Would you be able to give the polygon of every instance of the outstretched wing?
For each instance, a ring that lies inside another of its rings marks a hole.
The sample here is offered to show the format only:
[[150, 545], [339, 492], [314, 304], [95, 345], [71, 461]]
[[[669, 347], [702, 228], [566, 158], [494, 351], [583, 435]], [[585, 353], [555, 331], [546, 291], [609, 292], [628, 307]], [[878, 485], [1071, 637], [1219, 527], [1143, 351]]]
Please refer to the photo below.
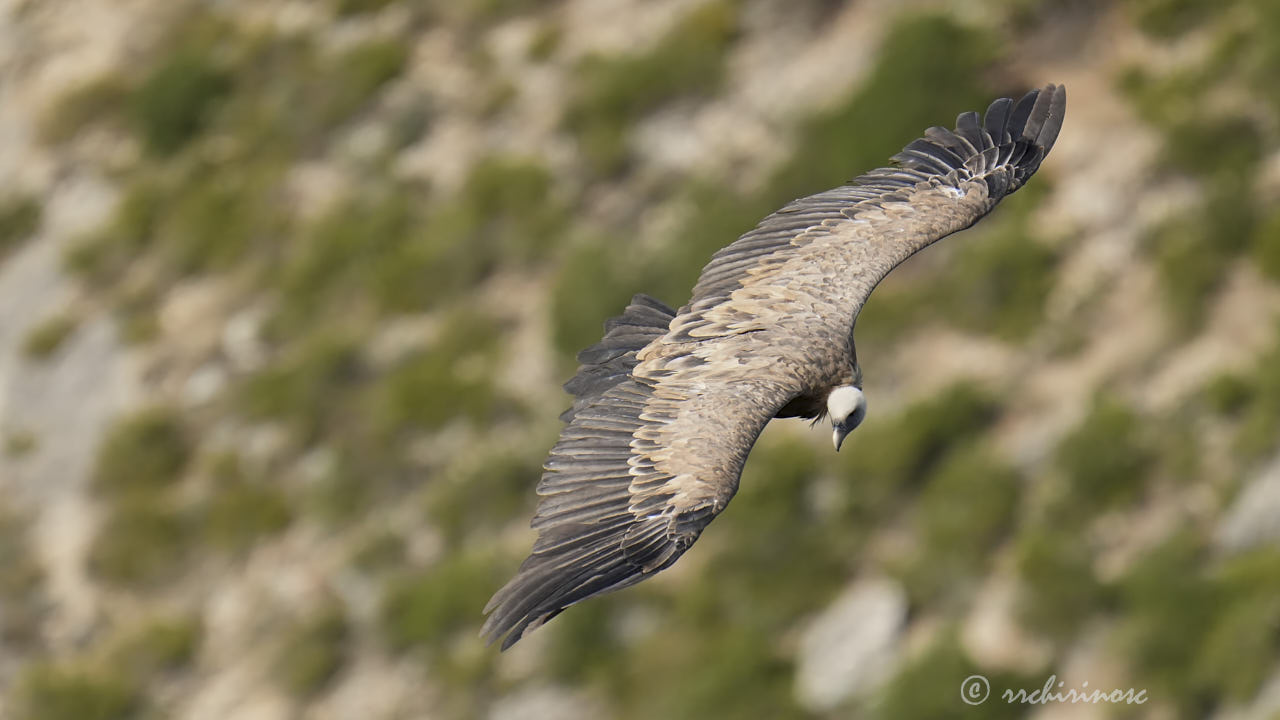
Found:
[[771, 326], [782, 315], [754, 312], [752, 300], [778, 286], [807, 297], [805, 309], [837, 324], [830, 329], [847, 331], [871, 291], [887, 273], [915, 252], [950, 234], [969, 227], [993, 209], [1000, 199], [1017, 190], [1033, 175], [1057, 138], [1065, 115], [1065, 88], [1053, 84], [1026, 94], [1016, 104], [1006, 97], [991, 103], [983, 119], [974, 112], [959, 114], [954, 131], [934, 126], [892, 158], [896, 166], [877, 169], [836, 188], [794, 201], [761, 221], [758, 226], [715, 254], [694, 288], [693, 297], [672, 326], [672, 338], [695, 339], [751, 331]]
[[[687, 353], [648, 363], [644, 372], [637, 372], [637, 353], [665, 335], [676, 312], [648, 296], [637, 295], [622, 316], [609, 320], [604, 340], [579, 354], [581, 369], [564, 387], [576, 396], [573, 407], [561, 416], [567, 423], [544, 465], [544, 474], [536, 490], [543, 497], [531, 526], [540, 531], [532, 552], [514, 577], [485, 606], [488, 617], [481, 632], [493, 640], [505, 635], [503, 650], [575, 602], [638, 582], [675, 562], [736, 491], [738, 474], [756, 437], [779, 407], [784, 390], [757, 392], [716, 370], [715, 359]], [[666, 434], [694, 417], [705, 417], [698, 432], [678, 441]], [[696, 465], [681, 463], [681, 471], [670, 471], [673, 444], [700, 457]]]
[[507, 647], [573, 603], [639, 582], [675, 562], [734, 495], [745, 459], [763, 427], [789, 400], [848, 376], [851, 359], [847, 332], [870, 291], [892, 268], [926, 245], [973, 224], [1034, 173], [1056, 138], [1066, 106], [1064, 89], [1051, 85], [1014, 103], [1006, 99], [993, 102], [981, 124], [975, 112], [960, 115], [955, 131], [932, 128], [893, 158], [898, 165], [873, 171], [844, 186], [792, 202], [717, 254], [704, 270], [690, 302], [677, 313], [651, 298], [637, 296], [622, 316], [609, 322], [604, 340], [580, 354], [581, 369], [565, 388], [576, 396], [560, 438], [548, 458], [537, 491], [543, 497], [532, 524], [539, 536], [516, 576], [488, 602], [483, 634]]

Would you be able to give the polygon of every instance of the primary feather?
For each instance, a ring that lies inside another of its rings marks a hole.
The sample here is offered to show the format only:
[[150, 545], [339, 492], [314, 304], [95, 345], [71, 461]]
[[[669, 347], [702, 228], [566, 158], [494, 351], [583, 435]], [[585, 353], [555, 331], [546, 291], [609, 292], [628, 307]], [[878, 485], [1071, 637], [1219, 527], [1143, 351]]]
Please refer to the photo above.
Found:
[[539, 537], [515, 576], [487, 603], [483, 634], [507, 647], [566, 608], [585, 599], [634, 584], [674, 563], [735, 494], [745, 458], [765, 424], [774, 417], [818, 416], [823, 398], [836, 386], [861, 383], [852, 341], [852, 325], [872, 289], [894, 266], [935, 241], [972, 225], [1034, 173], [1056, 140], [1065, 112], [1065, 90], [1050, 84], [1018, 100], [997, 99], [981, 119], [975, 112], [959, 115], [954, 131], [934, 126], [892, 158], [894, 166], [874, 170], [842, 186], [791, 202], [715, 255], [702, 272], [689, 303], [677, 312], [653, 298], [638, 294], [622, 315], [608, 322], [603, 340], [579, 354], [580, 370], [564, 387], [576, 397], [562, 417], [566, 424], [546, 463], [536, 491], [542, 498], [532, 523]]

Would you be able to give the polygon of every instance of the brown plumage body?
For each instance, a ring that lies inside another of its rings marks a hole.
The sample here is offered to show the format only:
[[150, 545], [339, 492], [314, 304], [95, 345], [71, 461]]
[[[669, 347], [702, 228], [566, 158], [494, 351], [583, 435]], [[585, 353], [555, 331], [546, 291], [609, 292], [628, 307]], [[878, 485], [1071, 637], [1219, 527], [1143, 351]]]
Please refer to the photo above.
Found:
[[517, 576], [492, 598], [483, 632], [492, 639], [505, 635], [504, 648], [575, 602], [638, 582], [675, 562], [734, 495], [746, 456], [767, 422], [774, 417], [820, 418], [835, 387], [862, 387], [853, 341], [853, 327], [863, 303], [883, 277], [906, 258], [939, 239], [971, 225], [1032, 175], [1057, 136], [1065, 108], [1065, 91], [1052, 84], [1018, 102], [996, 100], [981, 123], [975, 112], [960, 115], [955, 132], [933, 127], [894, 158], [900, 165], [874, 171], [846, 185], [792, 202], [715, 255], [703, 271], [689, 302], [677, 312], [646, 296], [637, 296], [623, 315], [607, 324], [605, 339], [578, 356], [583, 368], [565, 387], [576, 396], [560, 439], [548, 458], [538, 493], [544, 496], [532, 524], [540, 536]]

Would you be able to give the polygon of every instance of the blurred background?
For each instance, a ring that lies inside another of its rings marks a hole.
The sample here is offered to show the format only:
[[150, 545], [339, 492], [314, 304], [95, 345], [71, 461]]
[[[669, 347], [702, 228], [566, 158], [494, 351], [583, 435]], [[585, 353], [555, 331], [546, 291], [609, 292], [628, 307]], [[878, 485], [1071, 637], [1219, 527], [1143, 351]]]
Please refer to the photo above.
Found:
[[[410, 718], [1271, 718], [1280, 712], [1280, 10], [1273, 0], [858, 0], [422, 0], [6, 0], [0, 3], [0, 613], [0, 717], [44, 720]], [[769, 427], [749, 460], [738, 497], [675, 568], [640, 586], [574, 608], [502, 656], [476, 639], [484, 603], [527, 554], [538, 467], [557, 433], [574, 356], [638, 290], [679, 306], [709, 255], [789, 199], [832, 186], [880, 164], [926, 127], [1052, 81], [1068, 85], [1070, 110], [1057, 147], [1035, 179], [979, 226], [914, 257], [876, 291], [857, 328], [871, 417], [835, 455], [827, 433], [790, 420]], [[996, 697], [1004, 688], [1038, 689], [1052, 673], [1072, 687], [1147, 689], [1146, 706], [1008, 705]], [[958, 698], [962, 678], [987, 675], [994, 697], [976, 710]]]

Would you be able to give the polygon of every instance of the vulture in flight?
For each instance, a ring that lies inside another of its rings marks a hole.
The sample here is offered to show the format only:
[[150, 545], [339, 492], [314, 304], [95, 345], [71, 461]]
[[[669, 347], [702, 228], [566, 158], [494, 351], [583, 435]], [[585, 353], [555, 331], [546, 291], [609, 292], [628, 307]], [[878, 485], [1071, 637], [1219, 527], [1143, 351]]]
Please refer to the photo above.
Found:
[[1015, 101], [1005, 98], [994, 101], [981, 119], [975, 111], [958, 115], [954, 131], [934, 126], [892, 158], [893, 166], [873, 170], [842, 186], [793, 201], [713, 256], [702, 272], [688, 303], [677, 311], [646, 295], [636, 295], [622, 315], [606, 322], [604, 339], [579, 354], [580, 370], [564, 387], [575, 397], [536, 491], [542, 498], [531, 525], [539, 532], [531, 553], [514, 576], [487, 604], [482, 634], [506, 648], [571, 605], [636, 583], [674, 564], [734, 496], [747, 455], [766, 424], [775, 417], [830, 418], [836, 450], [867, 412], [852, 334], [855, 320], [872, 290], [897, 265], [935, 241], [971, 226], [1033, 175], [1056, 140], [1065, 112], [1065, 88], [1050, 84]]

